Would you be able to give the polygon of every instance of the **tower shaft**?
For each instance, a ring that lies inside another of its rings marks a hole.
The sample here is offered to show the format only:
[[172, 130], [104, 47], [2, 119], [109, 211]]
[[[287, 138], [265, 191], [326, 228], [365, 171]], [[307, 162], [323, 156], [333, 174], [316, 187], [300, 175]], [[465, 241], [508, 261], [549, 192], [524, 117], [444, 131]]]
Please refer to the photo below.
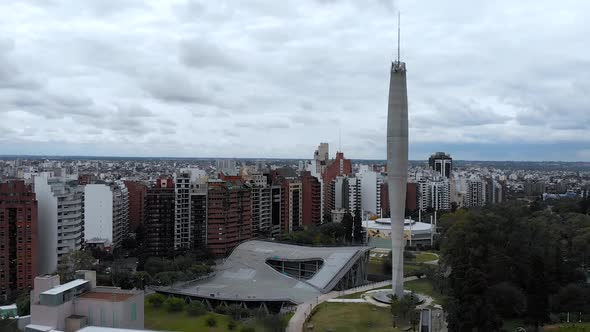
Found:
[[408, 154], [408, 107], [405, 63], [396, 61], [392, 63], [389, 90], [387, 133], [387, 162], [389, 197], [390, 201], [392, 251], [392, 285], [393, 293], [399, 298], [403, 297], [403, 252], [405, 244], [404, 235], [405, 206], [407, 178]]

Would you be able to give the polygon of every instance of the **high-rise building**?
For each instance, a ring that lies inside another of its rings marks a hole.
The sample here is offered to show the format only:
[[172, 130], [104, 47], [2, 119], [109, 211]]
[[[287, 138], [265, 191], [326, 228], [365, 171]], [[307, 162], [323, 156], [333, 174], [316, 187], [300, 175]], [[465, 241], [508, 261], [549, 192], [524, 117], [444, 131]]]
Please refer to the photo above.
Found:
[[336, 178], [339, 176], [348, 176], [352, 174], [352, 165], [350, 160], [344, 158], [344, 154], [341, 152], [337, 152], [335, 159], [329, 162], [322, 174], [323, 190], [323, 208], [324, 214], [336, 208], [336, 200], [334, 187]]
[[271, 187], [271, 236], [275, 237], [279, 236], [282, 232], [282, 228], [283, 222], [282, 223], [283, 213], [283, 201], [282, 186], [279, 184], [272, 184]]
[[[418, 194], [417, 189], [417, 183], [415, 182], [408, 182], [406, 188], [407, 193], [406, 196], [406, 208], [410, 211], [414, 211], [418, 208], [417, 203]], [[382, 191], [382, 196], [383, 194], [383, 189]]]
[[223, 173], [227, 175], [234, 176], [239, 174], [238, 168], [236, 164], [236, 160], [234, 159], [218, 159], [216, 163], [216, 169], [218, 173]]
[[252, 202], [252, 233], [254, 238], [267, 237], [271, 236], [271, 221], [272, 215], [271, 190], [271, 186], [267, 185], [255, 185], [253, 184], [251, 188]]
[[318, 225], [320, 224], [322, 219], [321, 208], [321, 185], [319, 180], [308, 171], [301, 172], [302, 192], [302, 222], [303, 226]]
[[252, 238], [251, 192], [249, 188], [239, 181], [234, 182], [219, 180], [211, 180], [208, 184], [207, 232], [207, 247], [212, 254], [218, 257], [225, 257], [241, 242]]
[[418, 194], [418, 207], [421, 211], [434, 210], [450, 210], [450, 185], [448, 180], [442, 177], [438, 177], [434, 179], [428, 179], [424, 178], [419, 180], [417, 184]]
[[25, 185], [24, 181], [13, 181], [5, 183], [0, 183], [0, 299], [7, 300], [12, 291], [26, 291], [32, 289], [35, 277], [38, 270], [38, 245], [37, 200], [32, 190]]
[[145, 196], [148, 188], [146, 184], [138, 181], [123, 181], [128, 190], [129, 206], [129, 232], [135, 232], [138, 226], [143, 224], [144, 219], [145, 203]]
[[361, 189], [362, 211], [374, 215], [381, 215], [381, 186], [384, 181], [383, 175], [381, 173], [375, 172], [371, 170], [366, 170], [361, 172], [356, 176], [360, 178], [361, 185]]
[[175, 206], [176, 198], [173, 178], [162, 178], [157, 180], [155, 185], [147, 189], [145, 197], [145, 211], [144, 215], [145, 237], [146, 249], [150, 256], [172, 256], [174, 253]]
[[452, 159], [450, 155], [443, 152], [437, 152], [429, 157], [429, 164], [430, 168], [437, 172], [442, 176], [448, 178], [451, 176], [452, 170]]
[[474, 207], [483, 206], [485, 203], [485, 197], [484, 184], [482, 180], [475, 177], [473, 177], [467, 180], [467, 189], [464, 206], [467, 207]]
[[327, 143], [320, 143], [317, 150], [314, 153], [314, 165], [315, 174], [323, 174], [324, 171], [328, 164], [329, 160], [329, 144]]
[[282, 218], [283, 224], [282, 229], [283, 233], [288, 233], [301, 228], [302, 226], [303, 209], [302, 194], [302, 184], [300, 180], [294, 179], [285, 179], [282, 183], [282, 191], [283, 197], [282, 202], [283, 214]]
[[501, 203], [503, 199], [503, 188], [502, 184], [498, 181], [490, 177], [486, 177], [484, 181], [485, 189], [485, 204], [492, 204]]
[[34, 180], [34, 190], [38, 203], [38, 230], [40, 235], [38, 240], [39, 250], [38, 260], [39, 264], [38, 274], [51, 274], [57, 270], [58, 259], [71, 252], [81, 249], [84, 236], [84, 187], [74, 183], [67, 183], [62, 177], [55, 177], [50, 173], [40, 173]]
[[127, 237], [129, 230], [129, 203], [127, 187], [120, 180], [115, 183], [109, 184], [89, 184], [84, 187], [85, 235], [85, 240], [105, 240], [112, 245], [113, 248], [121, 245], [123, 240]]
[[186, 250], [199, 247], [204, 248], [206, 244], [206, 229], [207, 221], [206, 217], [207, 201], [207, 182], [206, 173], [199, 169], [193, 168], [182, 169], [175, 174], [175, 192], [176, 196], [175, 215], [175, 250]]

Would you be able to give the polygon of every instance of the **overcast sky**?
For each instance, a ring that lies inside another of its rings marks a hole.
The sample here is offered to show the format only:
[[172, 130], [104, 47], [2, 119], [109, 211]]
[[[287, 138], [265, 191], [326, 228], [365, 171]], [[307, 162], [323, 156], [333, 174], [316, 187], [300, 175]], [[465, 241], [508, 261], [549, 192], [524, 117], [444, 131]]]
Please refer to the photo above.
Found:
[[263, 0], [235, 1], [157, 0], [1, 0], [0, 11], [0, 154], [208, 157], [252, 157], [311, 158], [319, 142], [330, 142], [332, 156], [339, 145], [349, 158], [384, 159], [389, 66], [396, 50], [397, 9], [402, 11], [402, 59], [407, 63], [410, 122], [410, 159], [426, 159], [432, 151], [446, 151], [458, 159], [499, 160], [590, 160], [590, 1], [497, 0], [493, 1], [453, 0], [401, 0], [396, 2], [381, 0]]

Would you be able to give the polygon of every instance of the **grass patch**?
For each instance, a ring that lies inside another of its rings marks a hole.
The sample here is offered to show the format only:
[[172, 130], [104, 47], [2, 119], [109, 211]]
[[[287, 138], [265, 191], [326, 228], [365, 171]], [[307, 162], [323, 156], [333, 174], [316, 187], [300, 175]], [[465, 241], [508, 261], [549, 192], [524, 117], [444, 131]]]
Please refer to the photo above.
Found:
[[316, 309], [306, 324], [312, 323], [314, 327], [313, 331], [332, 331], [336, 332], [343, 331], [353, 331], [392, 332], [401, 331], [392, 327], [392, 320], [389, 308], [382, 308], [367, 304], [351, 303], [353, 304], [341, 303], [321, 303]]
[[446, 302], [446, 298], [438, 292], [434, 291], [433, 286], [430, 280], [426, 278], [419, 279], [410, 281], [404, 283], [404, 289], [409, 290], [419, 293], [427, 295], [434, 299], [434, 304], [439, 304], [444, 306], [445, 302]]
[[[144, 322], [145, 328], [152, 330], [169, 331], [188, 332], [201, 331], [222, 332], [229, 331], [228, 327], [228, 323], [232, 320], [231, 317], [214, 313], [208, 313], [202, 316], [196, 317], [189, 316], [185, 311], [181, 312], [171, 313], [164, 308], [154, 308], [147, 302], [145, 303]], [[206, 322], [209, 317], [214, 317], [217, 323], [215, 327], [209, 327]], [[243, 325], [239, 322], [235, 322], [237, 327], [234, 331], [239, 331]]]
[[559, 329], [556, 331], [563, 332], [590, 332], [590, 323], [572, 323], [568, 324], [563, 324], [559, 325]]
[[435, 254], [427, 252], [419, 252], [415, 253], [415, 258], [410, 261], [421, 263], [437, 260], [438, 258], [439, 257]]

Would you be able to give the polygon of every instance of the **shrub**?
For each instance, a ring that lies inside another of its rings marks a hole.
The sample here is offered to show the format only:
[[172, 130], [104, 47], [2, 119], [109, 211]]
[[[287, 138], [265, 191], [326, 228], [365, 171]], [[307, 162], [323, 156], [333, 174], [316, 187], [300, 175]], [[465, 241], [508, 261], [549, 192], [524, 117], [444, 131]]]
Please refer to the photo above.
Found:
[[207, 326], [211, 327], [215, 327], [217, 324], [217, 322], [215, 318], [216, 317], [210, 316], [206, 319], [206, 322]]
[[237, 304], [232, 304], [227, 307], [227, 314], [231, 316], [234, 320], [239, 320], [245, 317], [246, 317], [250, 314], [249, 310], [244, 308]]
[[232, 331], [236, 329], [237, 327], [237, 325], [235, 321], [234, 320], [230, 320], [227, 325], [228, 330], [232, 330]]
[[154, 307], [157, 308], [161, 307], [164, 302], [165, 300], [166, 302], [166, 298], [165, 296], [161, 294], [156, 293], [148, 296], [148, 303]]
[[241, 332], [255, 332], [255, 329], [253, 327], [249, 326], [244, 326], [246, 327], [242, 327]]
[[185, 301], [179, 298], [173, 297], [169, 297], [164, 303], [164, 304], [166, 308], [169, 312], [179, 312], [183, 310], [185, 306]]
[[228, 309], [227, 307], [222, 305], [218, 305], [218, 306], [214, 308], [214, 312], [219, 314], [226, 315], [228, 314]]
[[203, 315], [207, 312], [207, 308], [206, 307], [203, 303], [196, 301], [192, 301], [187, 307], [186, 309], [187, 313], [191, 316], [199, 316]]

